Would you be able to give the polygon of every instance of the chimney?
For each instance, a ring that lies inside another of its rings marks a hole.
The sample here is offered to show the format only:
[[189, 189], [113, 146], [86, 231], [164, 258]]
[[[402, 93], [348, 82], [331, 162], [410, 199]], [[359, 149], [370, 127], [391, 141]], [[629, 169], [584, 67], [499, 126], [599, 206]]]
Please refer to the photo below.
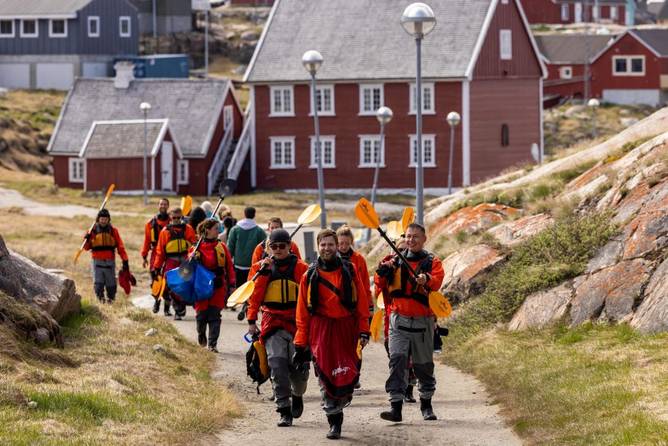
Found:
[[113, 66], [116, 71], [116, 75], [114, 80], [114, 84], [115, 88], [121, 89], [125, 89], [129, 88], [130, 84], [134, 78], [134, 63], [127, 61], [119, 61]]

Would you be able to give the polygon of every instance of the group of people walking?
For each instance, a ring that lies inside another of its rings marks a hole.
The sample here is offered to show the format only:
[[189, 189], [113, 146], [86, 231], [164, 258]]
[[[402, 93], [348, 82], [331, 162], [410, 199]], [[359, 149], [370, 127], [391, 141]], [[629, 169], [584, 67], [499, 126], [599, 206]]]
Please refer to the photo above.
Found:
[[[221, 313], [230, 294], [248, 279], [255, 283], [244, 313], [248, 323], [248, 334], [262, 343], [266, 350], [279, 426], [288, 427], [302, 415], [311, 363], [319, 382], [323, 408], [330, 426], [326, 438], [337, 439], [341, 436], [344, 408], [350, 404], [359, 382], [363, 350], [369, 342], [371, 316], [375, 306], [374, 301], [382, 293], [386, 314], [386, 348], [389, 360], [389, 371], [385, 387], [391, 406], [379, 415], [384, 421], [401, 422], [404, 401], [412, 401], [412, 380], [417, 381], [421, 414], [425, 420], [437, 420], [431, 402], [436, 386], [433, 358], [436, 319], [429, 306], [429, 292], [440, 288], [444, 275], [441, 261], [423, 248], [427, 239], [424, 227], [414, 223], [409, 225], [402, 239], [403, 252], [407, 265], [396, 255], [389, 255], [380, 262], [371, 279], [365, 258], [355, 250], [353, 232], [346, 226], [335, 230], [323, 228], [317, 235], [317, 258], [309, 265], [303, 261], [298, 248], [277, 216], [268, 220], [267, 233], [255, 223], [255, 208], [245, 208], [244, 217], [221, 238], [221, 223], [214, 215], [204, 219], [194, 228], [186, 221], [180, 208], [169, 208], [169, 201], [163, 198], [159, 204], [159, 212], [146, 223], [144, 244], [141, 251], [144, 267], [149, 267], [153, 280], [160, 280], [167, 271], [178, 267], [189, 257], [196, 257], [201, 265], [214, 273], [214, 293], [210, 299], [194, 303], [199, 344], [216, 353], [221, 323]], [[113, 274], [113, 253], [117, 250], [127, 268], [127, 255], [116, 229], [111, 227], [109, 214], [100, 212], [94, 229], [88, 237], [87, 248], [93, 250], [96, 295], [102, 300], [105, 287], [110, 301], [115, 294], [106, 269], [111, 261]], [[167, 286], [163, 286], [155, 297], [154, 313], [159, 312], [161, 299], [165, 316], [173, 305], [176, 320], [185, 316], [186, 304]], [[202, 238], [197, 251], [193, 252], [198, 237]], [[370, 285], [371, 280], [375, 283], [373, 294]]]

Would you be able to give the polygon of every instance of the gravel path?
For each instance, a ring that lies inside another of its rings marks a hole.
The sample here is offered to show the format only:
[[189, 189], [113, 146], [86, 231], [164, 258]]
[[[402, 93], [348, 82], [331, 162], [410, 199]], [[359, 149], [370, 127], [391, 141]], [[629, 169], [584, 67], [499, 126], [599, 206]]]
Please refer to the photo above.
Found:
[[[437, 363], [437, 391], [433, 402], [435, 411], [439, 418], [436, 422], [423, 421], [419, 412], [419, 404], [404, 404], [404, 423], [392, 424], [379, 419], [379, 413], [389, 406], [384, 388], [387, 371], [387, 356], [381, 343], [372, 343], [365, 349], [361, 380], [362, 388], [355, 393], [351, 406], [344, 410], [343, 438], [335, 444], [324, 438], [328, 427], [326, 418], [319, 405], [320, 397], [315, 377], [311, 376], [304, 399], [305, 407], [304, 413], [291, 428], [276, 428], [278, 417], [273, 402], [266, 400], [271, 393], [269, 383], [265, 383], [257, 394], [245, 371], [245, 353], [247, 346], [243, 338], [248, 323], [236, 321], [236, 313], [224, 311], [219, 348], [221, 352], [215, 376], [228, 386], [245, 408], [245, 416], [232, 422], [230, 428], [217, 434], [220, 445], [252, 444], [261, 446], [338, 444], [343, 445], [495, 445], [520, 445], [521, 441], [504, 423], [498, 414], [498, 406], [492, 406], [482, 384], [473, 377]], [[196, 335], [193, 309], [189, 308], [186, 320], [173, 323], [183, 335], [195, 343]], [[152, 305], [152, 297], [144, 296], [133, 300], [136, 305], [147, 309]]]

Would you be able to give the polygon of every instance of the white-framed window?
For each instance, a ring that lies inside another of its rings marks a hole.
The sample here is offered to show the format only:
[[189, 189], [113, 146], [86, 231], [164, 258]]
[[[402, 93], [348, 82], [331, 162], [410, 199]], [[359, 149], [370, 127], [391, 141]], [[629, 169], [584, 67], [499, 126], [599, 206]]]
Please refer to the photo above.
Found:
[[559, 68], [559, 75], [561, 79], [571, 79], [572, 77], [572, 67], [570, 66], [564, 66]]
[[95, 37], [95, 38], [100, 36], [100, 17], [98, 16], [91, 16], [87, 18], [87, 25], [88, 37]]
[[226, 131], [233, 126], [234, 122], [234, 118], [233, 107], [234, 106], [228, 105], [223, 107], [223, 112], [224, 130]]
[[632, 56], [613, 56], [612, 63], [613, 76], [645, 76], [645, 55], [634, 55]]
[[187, 185], [189, 182], [189, 160], [177, 160], [177, 185]]
[[[320, 136], [320, 142], [322, 149], [323, 163], [322, 161], [323, 168], [336, 168], [335, 155], [335, 136]], [[310, 168], [317, 168], [317, 159], [316, 140], [315, 136], [311, 136], [310, 139], [311, 152], [310, 159]]]
[[120, 17], [119, 18], [119, 33], [120, 37], [131, 37], [132, 33], [131, 28], [131, 18], [128, 16], [122, 16]]
[[500, 29], [500, 60], [512, 60], [512, 31], [509, 29]]
[[[423, 83], [422, 86], [423, 93], [422, 96], [422, 112], [425, 114], [435, 114], [435, 90], [434, 83]], [[410, 85], [410, 96], [409, 101], [410, 103], [409, 114], [416, 114], [416, 86], [413, 82]]]
[[270, 116], [295, 116], [294, 109], [294, 90], [293, 86], [272, 86], [270, 89], [270, 99], [271, 103], [270, 110]]
[[49, 19], [49, 37], [56, 38], [63, 38], [67, 37], [68, 32], [67, 19]]
[[600, 18], [600, 10], [598, 6], [597, 5], [593, 5], [595, 6], [592, 6], [592, 17], [594, 22], [598, 22]]
[[616, 21], [618, 18], [618, 7], [616, 6], [610, 6], [610, 19], [614, 21]]
[[[334, 116], [335, 114], [334, 89], [334, 85], [324, 85], [316, 87], [316, 99], [318, 115], [321, 116]], [[313, 115], [313, 100], [311, 100], [310, 109], [310, 114]]]
[[[422, 135], [423, 167], [436, 167], [435, 156], [435, 135], [432, 134], [428, 135]], [[417, 167], [417, 162], [418, 158], [417, 153], [417, 139], [416, 135], [410, 135], [410, 150], [411, 156], [409, 164], [409, 167]]]
[[378, 109], [379, 108], [384, 105], [384, 90], [382, 84], [360, 84], [359, 88], [360, 98], [360, 115], [375, 115]]
[[84, 173], [85, 165], [85, 160], [78, 158], [69, 158], [68, 167], [68, 172], [69, 182], [74, 183], [83, 183], [84, 179], [85, 171]]
[[15, 37], [14, 19], [7, 19], [5, 20], [0, 20], [0, 38], [11, 38]]
[[359, 144], [360, 158], [358, 167], [363, 168], [375, 168], [377, 163], [380, 162], [380, 167], [385, 167], [384, 147], [381, 147], [381, 140], [379, 135], [360, 135], [359, 138], [360, 143]]
[[569, 5], [567, 4], [562, 4], [561, 7], [561, 20], [562, 22], [566, 22], [569, 21], [569, 14], [570, 16], [569, 9]]
[[576, 2], [574, 5], [574, 19], [575, 23], [581, 23], [583, 20], [583, 4], [580, 2]]
[[295, 137], [270, 137], [270, 152], [271, 157], [270, 166], [271, 169], [295, 169]]
[[21, 37], [28, 38], [34, 38], [38, 37], [39, 32], [38, 27], [38, 23], [37, 19], [22, 19], [21, 22]]

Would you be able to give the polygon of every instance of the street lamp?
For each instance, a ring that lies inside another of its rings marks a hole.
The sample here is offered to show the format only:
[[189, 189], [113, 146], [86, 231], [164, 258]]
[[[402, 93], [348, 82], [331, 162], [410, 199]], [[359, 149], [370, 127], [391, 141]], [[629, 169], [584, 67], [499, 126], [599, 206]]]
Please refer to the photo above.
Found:
[[311, 107], [313, 111], [314, 123], [316, 139], [314, 155], [317, 163], [317, 174], [319, 201], [322, 212], [320, 217], [321, 223], [321, 228], [326, 228], [327, 224], [325, 205], [323, 166], [323, 153], [320, 141], [320, 134], [318, 118], [318, 106], [316, 86], [316, 74], [323, 62], [323, 57], [318, 51], [310, 50], [303, 54], [302, 63], [304, 67], [311, 77]]
[[[380, 165], [381, 165], [381, 155], [384, 151], [385, 127], [393, 118], [393, 111], [388, 107], [383, 106], [378, 109], [376, 113], [377, 120], [380, 124], [380, 144], [378, 152], [375, 151], [372, 145], [371, 152], [372, 161], [376, 156], [376, 159], [371, 197], [372, 204], [375, 208], [378, 181]], [[366, 241], [370, 240], [371, 234], [371, 229], [367, 229], [366, 236]]]
[[423, 166], [422, 135], [422, 90], [421, 67], [421, 42], [425, 35], [432, 31], [436, 24], [436, 20], [432, 10], [428, 5], [418, 2], [408, 5], [401, 16], [401, 23], [405, 31], [415, 38], [417, 53], [416, 87], [415, 92], [416, 114], [416, 152], [417, 157], [416, 176], [416, 198], [417, 220], [418, 224], [423, 224], [423, 199], [424, 189]]
[[597, 137], [597, 130], [596, 117], [597, 109], [600, 105], [600, 101], [599, 100], [595, 98], [591, 98], [587, 103], [587, 104], [592, 110], [592, 118], [593, 134], [593, 138], [596, 139]]
[[143, 197], [144, 205], [148, 205], [147, 188], [147, 154], [148, 150], [147, 123], [147, 117], [148, 113], [151, 109], [151, 104], [147, 102], [142, 102], [140, 105], [140, 109], [144, 115], [144, 141], [143, 164]]
[[449, 156], [448, 177], [448, 195], [452, 195], [452, 170], [454, 150], [455, 134], [455, 127], [462, 121], [460, 116], [457, 112], [453, 111], [447, 115], [447, 121], [450, 127], [450, 152]]

